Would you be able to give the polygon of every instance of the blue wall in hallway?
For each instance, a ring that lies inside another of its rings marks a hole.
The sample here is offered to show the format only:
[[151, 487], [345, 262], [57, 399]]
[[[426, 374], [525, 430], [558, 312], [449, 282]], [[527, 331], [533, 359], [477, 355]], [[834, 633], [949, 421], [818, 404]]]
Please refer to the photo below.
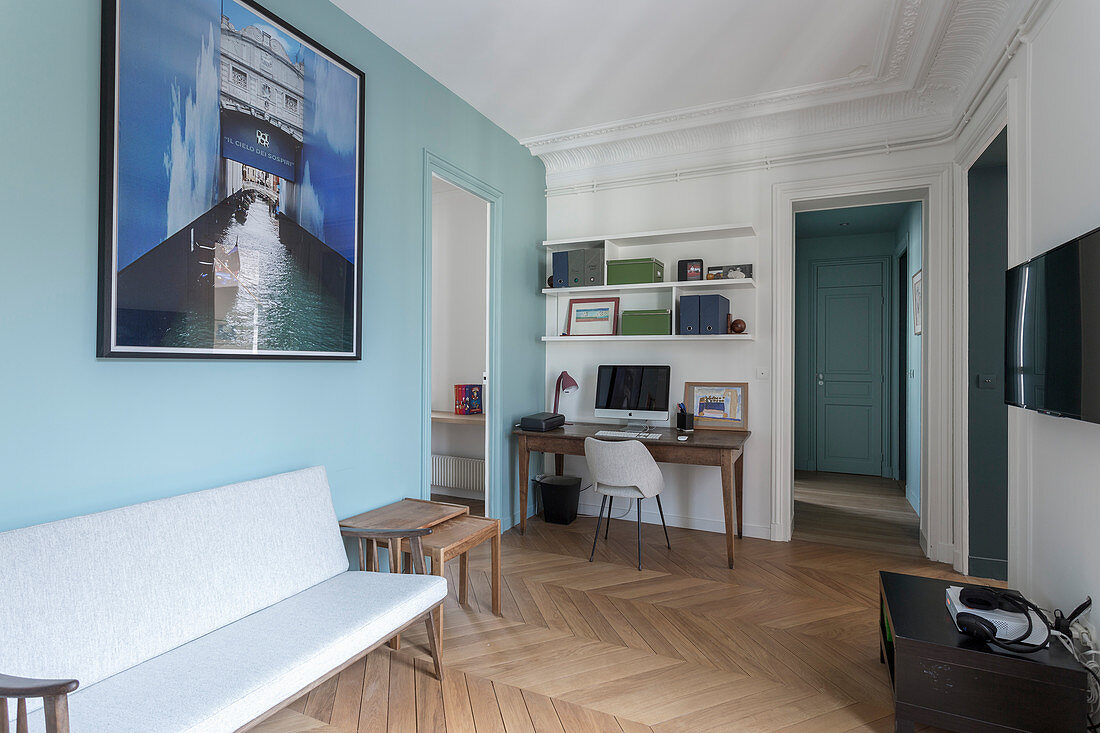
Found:
[[906, 497], [915, 510], [920, 514], [921, 449], [921, 405], [922, 351], [921, 336], [914, 333], [914, 308], [912, 284], [912, 276], [922, 269], [922, 242], [923, 208], [920, 202], [911, 204], [897, 231], [898, 253], [908, 250], [908, 292], [904, 294], [907, 304], [908, 320], [906, 328], [908, 372], [906, 451]]
[[[71, 1], [50, 11], [35, 3], [1, 0], [0, 66], [20, 72], [6, 75], [0, 137], [7, 142], [0, 179], [4, 261], [0, 273], [0, 466], [0, 531], [315, 464], [327, 466], [338, 514], [345, 515], [419, 493], [422, 284], [421, 271], [423, 151], [426, 147], [503, 192], [502, 329], [507, 371], [499, 377], [505, 415], [510, 419], [544, 408], [543, 303], [537, 292], [541, 261], [535, 243], [545, 237], [544, 171], [541, 162], [490, 121], [327, 2], [268, 1], [265, 6], [366, 72], [364, 354], [362, 362], [326, 363], [95, 359], [98, 247], [100, 3], [96, 0]], [[504, 518], [514, 515], [510, 495], [499, 509]], [[515, 471], [507, 456], [501, 456], [497, 469]]]

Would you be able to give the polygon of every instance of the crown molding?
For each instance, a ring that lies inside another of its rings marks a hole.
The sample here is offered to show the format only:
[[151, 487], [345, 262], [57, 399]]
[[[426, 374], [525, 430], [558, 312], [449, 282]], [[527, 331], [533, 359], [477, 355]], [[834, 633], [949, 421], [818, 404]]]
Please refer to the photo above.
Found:
[[876, 70], [843, 80], [768, 95], [679, 110], [522, 140], [545, 164], [548, 192], [571, 192], [582, 186], [704, 170], [729, 170], [738, 167], [762, 167], [826, 155], [855, 154], [946, 142], [958, 132], [966, 111], [1021, 29], [1020, 22], [1046, 0], [898, 0]]

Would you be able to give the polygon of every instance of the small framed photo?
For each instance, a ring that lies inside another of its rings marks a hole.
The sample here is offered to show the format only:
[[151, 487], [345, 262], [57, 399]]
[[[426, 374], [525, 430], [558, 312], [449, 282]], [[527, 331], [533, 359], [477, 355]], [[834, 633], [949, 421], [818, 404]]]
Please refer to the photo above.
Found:
[[707, 280], [724, 279], [725, 275], [725, 266], [715, 266], [707, 268], [706, 277]]
[[922, 270], [916, 273], [912, 278], [913, 298], [913, 315], [914, 331], [915, 335], [922, 335], [922, 305], [923, 299]]
[[751, 279], [753, 276], [753, 264], [741, 264], [739, 265], [733, 265], [725, 266], [723, 275], [724, 279]]
[[617, 330], [619, 306], [619, 298], [610, 298], [570, 299], [569, 305], [566, 335], [576, 336], [617, 335]]
[[684, 402], [688, 410], [693, 416], [696, 429], [747, 430], [748, 383], [717, 382], [686, 382]]

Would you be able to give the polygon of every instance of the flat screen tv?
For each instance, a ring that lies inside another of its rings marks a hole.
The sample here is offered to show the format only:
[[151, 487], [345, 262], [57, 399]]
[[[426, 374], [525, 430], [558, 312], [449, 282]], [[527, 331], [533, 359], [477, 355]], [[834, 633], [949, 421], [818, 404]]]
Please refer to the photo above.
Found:
[[1007, 404], [1058, 416], [1100, 423], [1100, 229], [1096, 229], [1007, 271], [1006, 276], [1005, 398]]

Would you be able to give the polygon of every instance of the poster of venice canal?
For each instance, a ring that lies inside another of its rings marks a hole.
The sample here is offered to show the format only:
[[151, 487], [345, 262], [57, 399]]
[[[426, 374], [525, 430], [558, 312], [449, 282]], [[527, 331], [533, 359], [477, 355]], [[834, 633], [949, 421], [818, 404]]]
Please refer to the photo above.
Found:
[[103, 206], [100, 264], [99, 356], [361, 358], [361, 217], [363, 73], [247, 0], [106, 0], [104, 23]]

